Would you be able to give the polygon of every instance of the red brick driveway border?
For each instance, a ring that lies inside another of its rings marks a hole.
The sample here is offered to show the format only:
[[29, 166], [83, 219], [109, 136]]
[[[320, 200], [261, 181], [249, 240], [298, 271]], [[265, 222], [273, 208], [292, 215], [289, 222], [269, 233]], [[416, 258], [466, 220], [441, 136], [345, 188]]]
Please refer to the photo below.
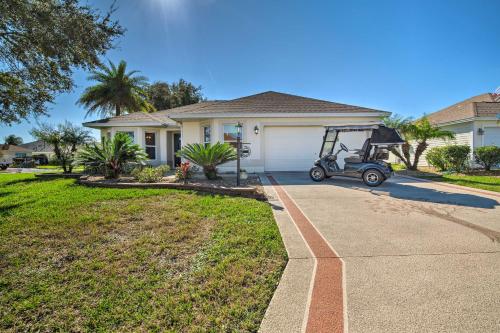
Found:
[[272, 175], [266, 175], [269, 180], [288, 213], [312, 252], [315, 260], [315, 266], [312, 287], [310, 291], [310, 297], [303, 328], [306, 333], [321, 333], [325, 332], [334, 333], [347, 332], [347, 321], [344, 261], [339, 256], [329, 243], [301, 210], [299, 207]]

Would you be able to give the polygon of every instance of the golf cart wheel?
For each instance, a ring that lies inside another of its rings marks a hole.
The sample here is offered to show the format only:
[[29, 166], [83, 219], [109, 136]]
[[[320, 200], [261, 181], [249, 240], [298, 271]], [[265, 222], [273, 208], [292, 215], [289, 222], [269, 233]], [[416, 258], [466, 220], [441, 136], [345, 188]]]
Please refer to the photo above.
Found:
[[323, 181], [325, 178], [325, 172], [323, 168], [319, 167], [314, 167], [310, 169], [310, 173], [309, 173], [312, 180], [318, 182]]
[[370, 169], [366, 171], [365, 171], [363, 175], [363, 180], [365, 184], [371, 187], [375, 187], [378, 186], [384, 182], [384, 177], [380, 171], [374, 169]]

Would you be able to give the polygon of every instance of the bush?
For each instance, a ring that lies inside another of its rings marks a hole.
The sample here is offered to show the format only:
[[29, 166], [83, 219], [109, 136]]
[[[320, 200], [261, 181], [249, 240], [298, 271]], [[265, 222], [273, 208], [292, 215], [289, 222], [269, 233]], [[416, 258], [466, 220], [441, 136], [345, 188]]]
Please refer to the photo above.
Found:
[[480, 147], [476, 149], [474, 154], [476, 162], [484, 167], [488, 171], [492, 169], [490, 168], [496, 165], [500, 163], [500, 147], [496, 146], [483, 146], [485, 147]]
[[111, 139], [105, 138], [101, 144], [94, 143], [90, 145], [88, 145], [78, 153], [75, 164], [93, 168], [96, 170], [101, 170], [106, 178], [117, 178], [123, 173], [125, 165], [132, 163], [144, 164], [144, 161], [147, 160], [147, 156], [143, 149], [138, 145], [133, 143], [133, 141], [126, 133], [118, 133]]
[[447, 169], [452, 171], [459, 172], [463, 171], [468, 168], [469, 162], [470, 146], [466, 145], [451, 145], [449, 146], [445, 146], [443, 152], [443, 157], [446, 162]]
[[469, 160], [470, 147], [467, 145], [448, 145], [450, 146], [435, 147], [429, 150], [426, 156], [426, 160], [427, 160], [429, 164], [441, 171], [451, 171], [460, 172], [468, 168]]
[[191, 179], [195, 171], [195, 167], [191, 166], [189, 162], [185, 162], [180, 164], [176, 169], [175, 175], [177, 180], [180, 180], [186, 183], [188, 179]]
[[443, 153], [445, 147], [434, 147], [429, 150], [426, 155], [426, 159], [429, 164], [434, 167], [440, 171], [445, 171], [447, 167], [446, 162], [444, 158]]
[[158, 167], [153, 167], [149, 166], [142, 169], [137, 168], [133, 170], [132, 175], [141, 183], [153, 183], [160, 182], [164, 176], [171, 168], [167, 165], [163, 165]]
[[217, 142], [218, 143], [205, 145], [206, 144], [189, 144], [185, 146], [177, 152], [177, 155], [186, 159], [202, 167], [205, 175], [207, 179], [217, 179], [217, 166], [237, 159], [236, 149], [227, 143], [223, 143]]

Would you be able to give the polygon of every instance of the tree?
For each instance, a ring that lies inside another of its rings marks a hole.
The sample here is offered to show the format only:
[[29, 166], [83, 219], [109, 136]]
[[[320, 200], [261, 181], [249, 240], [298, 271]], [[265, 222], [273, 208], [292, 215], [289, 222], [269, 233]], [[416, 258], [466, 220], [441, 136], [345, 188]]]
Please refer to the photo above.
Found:
[[[414, 121], [409, 118], [405, 118], [395, 114], [394, 116], [385, 118], [384, 122], [386, 126], [398, 129], [403, 136], [405, 141], [405, 143], [401, 145], [401, 151], [394, 147], [389, 150], [401, 160], [409, 170], [416, 170], [421, 156], [428, 146], [428, 140], [433, 139], [437, 139], [454, 138], [454, 133], [450, 131], [444, 130], [430, 123], [426, 116]], [[415, 146], [413, 160], [411, 158], [411, 152], [412, 144]]]
[[129, 113], [141, 111], [150, 112], [156, 111], [154, 107], [148, 100], [148, 96], [146, 90], [147, 78], [143, 76], [134, 76], [138, 71], [134, 70], [126, 73], [126, 62], [122, 60], [116, 67], [110, 60], [109, 67], [101, 66], [99, 71], [93, 71], [89, 79], [99, 82], [95, 85], [87, 88], [79, 99], [77, 103], [89, 109], [86, 116], [96, 113], [101, 117], [112, 116], [119, 116], [123, 113]]
[[125, 133], [116, 133], [112, 139], [104, 138], [101, 144], [95, 143], [88, 145], [79, 152], [75, 164], [83, 165], [88, 164], [93, 164], [99, 169], [103, 171], [106, 178], [118, 178], [123, 171], [125, 164], [133, 162], [143, 164], [147, 159], [147, 155], [143, 149], [138, 145], [133, 143], [133, 141], [131, 137]]
[[12, 145], [20, 145], [23, 143], [23, 139], [20, 137], [13, 134], [6, 136], [5, 139], [5, 144]]
[[88, 143], [91, 139], [89, 131], [81, 127], [75, 126], [68, 122], [55, 126], [44, 124], [40, 125], [39, 128], [32, 129], [31, 133], [34, 137], [47, 143], [53, 146], [55, 155], [62, 168], [64, 173], [71, 173], [73, 169], [73, 164], [78, 147]]
[[87, 5], [80, 5], [77, 0], [2, 0], [0, 6], [0, 123], [12, 124], [30, 116], [43, 115], [47, 113], [46, 104], [54, 101], [55, 96], [59, 93], [71, 91], [74, 85], [72, 78], [73, 70], [77, 68], [86, 70], [94, 68], [100, 64], [99, 58], [112, 48], [115, 38], [123, 34], [124, 30], [117, 22], [110, 19], [114, 10], [113, 5], [104, 16]]
[[202, 88], [201, 86], [195, 86], [191, 83], [181, 79], [177, 82], [170, 83], [158, 81], [148, 86], [147, 91], [150, 99], [149, 100], [157, 110], [164, 110], [173, 108], [197, 103], [204, 100], [204, 98], [201, 92]]
[[217, 179], [217, 171], [216, 167], [221, 164], [238, 159], [237, 158], [236, 149], [227, 143], [222, 143], [218, 142], [212, 145], [208, 143], [208, 145], [196, 143], [197, 144], [189, 144], [185, 146], [177, 152], [177, 155], [186, 159], [202, 167], [205, 175], [209, 179]]

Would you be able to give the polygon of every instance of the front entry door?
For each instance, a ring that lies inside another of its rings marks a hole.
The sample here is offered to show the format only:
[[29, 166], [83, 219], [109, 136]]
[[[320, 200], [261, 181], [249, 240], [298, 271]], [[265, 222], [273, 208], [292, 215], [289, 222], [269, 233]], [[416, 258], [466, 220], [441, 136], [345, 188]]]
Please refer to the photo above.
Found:
[[177, 151], [181, 149], [181, 137], [180, 133], [175, 133], [173, 134], [174, 148], [174, 167], [178, 166], [181, 162], [181, 158], [176, 156]]

